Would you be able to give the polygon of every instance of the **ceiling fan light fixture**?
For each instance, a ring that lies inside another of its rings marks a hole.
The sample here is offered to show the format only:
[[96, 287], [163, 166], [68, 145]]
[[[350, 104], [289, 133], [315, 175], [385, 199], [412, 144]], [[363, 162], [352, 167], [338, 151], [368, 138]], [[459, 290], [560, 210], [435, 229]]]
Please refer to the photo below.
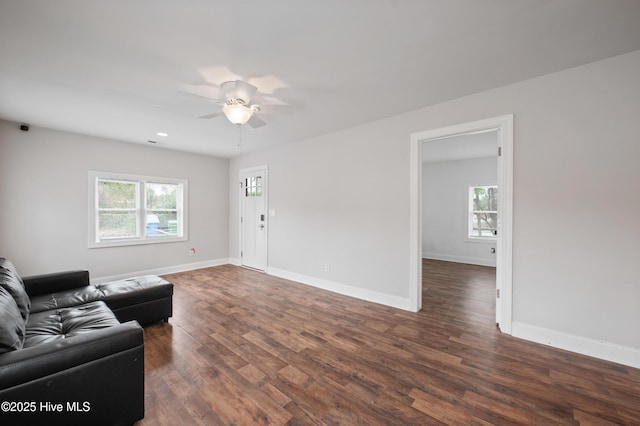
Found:
[[253, 113], [252, 109], [238, 103], [233, 103], [229, 104], [225, 104], [222, 109], [223, 112], [229, 121], [234, 124], [239, 125], [245, 124], [251, 117]]

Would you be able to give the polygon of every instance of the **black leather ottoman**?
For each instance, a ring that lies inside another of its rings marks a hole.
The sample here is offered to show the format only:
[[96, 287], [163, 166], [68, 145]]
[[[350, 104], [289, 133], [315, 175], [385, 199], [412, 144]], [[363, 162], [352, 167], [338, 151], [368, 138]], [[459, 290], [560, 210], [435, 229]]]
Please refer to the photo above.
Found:
[[162, 320], [166, 322], [172, 315], [172, 306], [173, 284], [159, 276], [148, 275], [93, 285], [102, 296], [101, 298], [114, 313], [120, 322], [124, 322], [134, 319], [141, 324], [146, 324]]
[[[66, 273], [67, 276], [80, 275], [84, 278], [71, 283], [76, 287], [55, 291], [55, 286], [47, 285], [49, 277], [33, 279], [37, 283], [42, 280], [41, 288], [50, 287], [56, 292], [40, 294], [31, 297], [31, 312], [40, 312], [55, 309], [65, 308], [96, 301], [104, 301], [121, 323], [136, 319], [140, 324], [146, 324], [162, 320], [167, 321], [172, 315], [172, 304], [173, 284], [163, 278], [153, 275], [142, 276], [97, 284], [89, 284], [87, 271]], [[55, 277], [56, 273], [50, 276]]]

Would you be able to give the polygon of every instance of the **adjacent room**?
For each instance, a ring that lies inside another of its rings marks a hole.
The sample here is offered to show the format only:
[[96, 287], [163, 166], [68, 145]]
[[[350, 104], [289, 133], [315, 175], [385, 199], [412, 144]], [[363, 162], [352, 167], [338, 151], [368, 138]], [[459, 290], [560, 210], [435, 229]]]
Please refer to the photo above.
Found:
[[441, 0], [174, 2], [149, 1], [0, 0], [0, 423], [5, 424], [208, 425], [381, 424], [531, 424], [632, 425], [640, 418], [640, 223], [640, 2], [633, 0]]

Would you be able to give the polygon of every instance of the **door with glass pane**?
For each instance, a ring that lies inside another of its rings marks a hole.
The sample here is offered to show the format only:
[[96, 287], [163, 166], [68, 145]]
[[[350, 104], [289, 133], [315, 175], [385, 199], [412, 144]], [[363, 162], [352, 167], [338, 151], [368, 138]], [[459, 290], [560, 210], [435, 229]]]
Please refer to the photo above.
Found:
[[242, 170], [240, 174], [241, 179], [241, 264], [244, 266], [264, 271], [267, 266], [267, 220], [266, 213], [267, 203], [266, 166], [259, 168]]

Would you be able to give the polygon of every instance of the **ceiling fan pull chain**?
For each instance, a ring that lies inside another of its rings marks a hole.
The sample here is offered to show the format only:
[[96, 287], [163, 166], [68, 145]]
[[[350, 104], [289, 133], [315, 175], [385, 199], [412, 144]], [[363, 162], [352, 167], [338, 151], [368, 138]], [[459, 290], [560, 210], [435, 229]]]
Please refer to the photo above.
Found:
[[242, 144], [241, 130], [241, 126], [242, 125], [238, 124], [236, 126], [238, 130], [238, 150], [240, 155], [242, 155], [242, 147], [241, 142]]

